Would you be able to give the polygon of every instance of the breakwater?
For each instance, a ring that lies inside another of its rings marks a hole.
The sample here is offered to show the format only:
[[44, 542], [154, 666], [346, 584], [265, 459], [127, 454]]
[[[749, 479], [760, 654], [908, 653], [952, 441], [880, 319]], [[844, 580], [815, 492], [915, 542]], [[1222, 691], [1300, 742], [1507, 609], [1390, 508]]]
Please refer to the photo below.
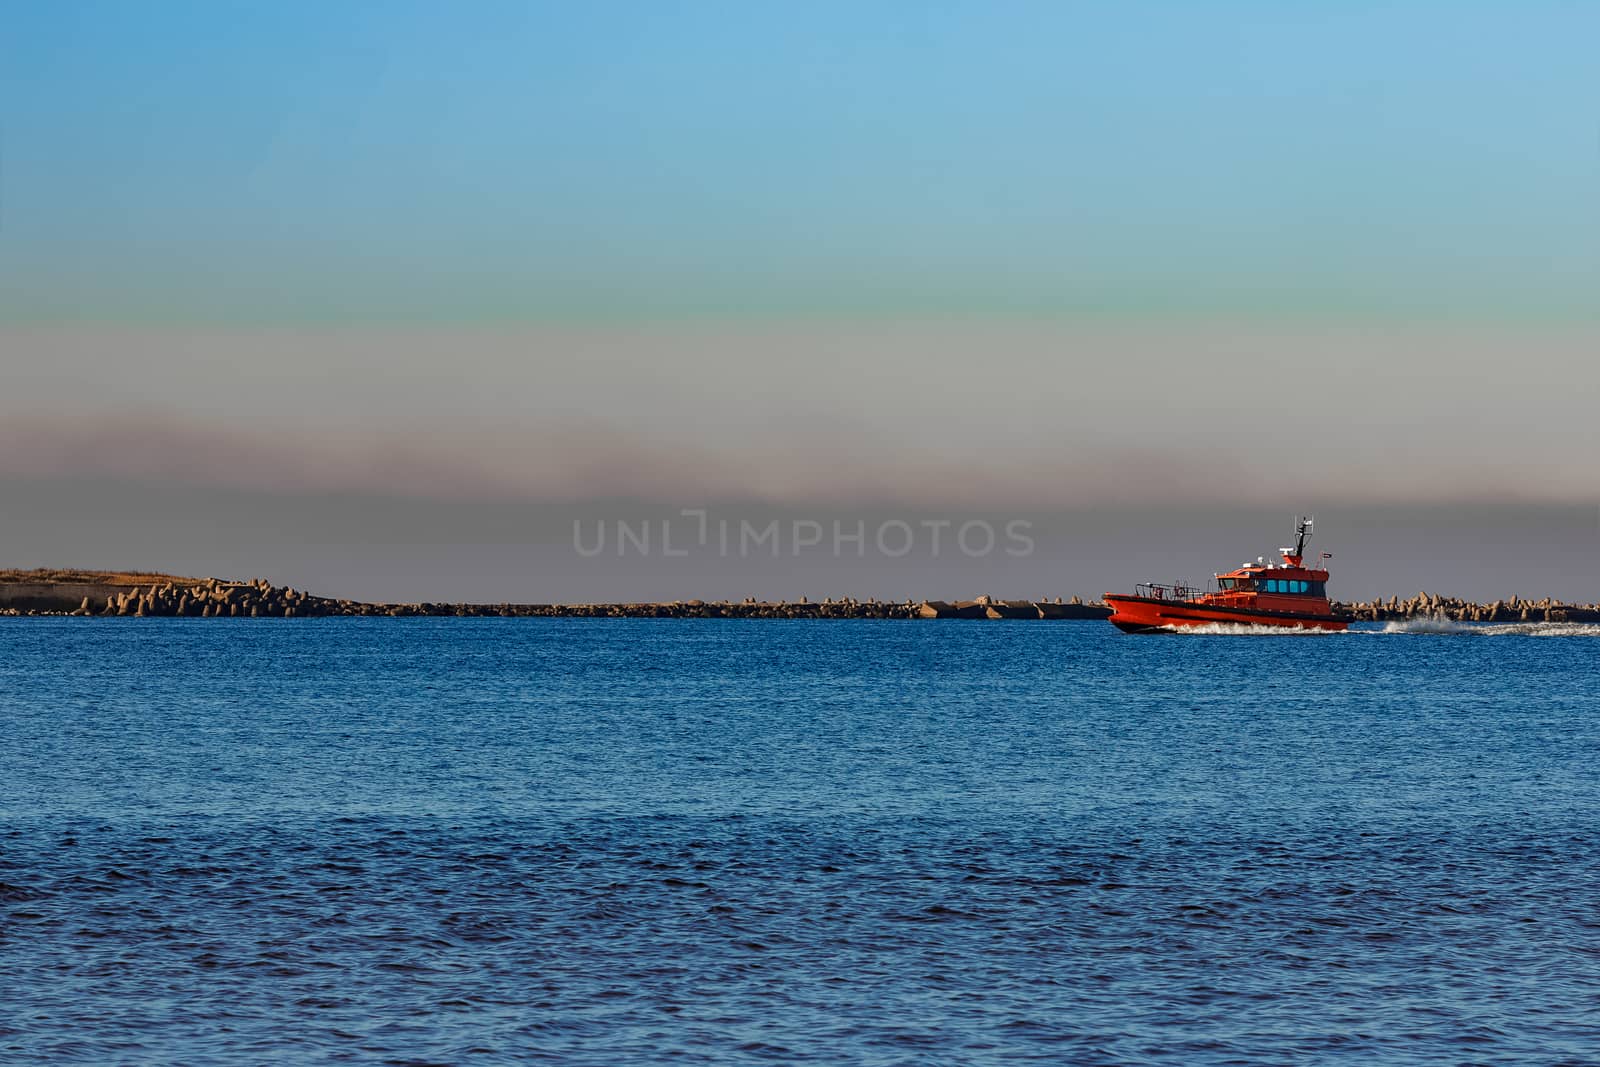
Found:
[[77, 574], [72, 581], [0, 581], [0, 613], [15, 615], [39, 614], [101, 617], [296, 618], [339, 616], [497, 616], [516, 617], [913, 619], [918, 618], [964, 618], [1101, 619], [1111, 614], [1106, 606], [1077, 598], [1034, 601], [1002, 600], [986, 597], [963, 601], [890, 601], [848, 598], [789, 601], [701, 601], [602, 603], [382, 603], [323, 597], [285, 586], [277, 586], [266, 580], [170, 579], [147, 575], [141, 584]]
[[[1059, 597], [1036, 600], [1007, 600], [984, 596], [969, 600], [892, 601], [846, 598], [788, 601], [746, 600], [589, 603], [520, 603], [368, 602], [319, 596], [261, 579], [237, 581], [91, 572], [11, 572], [0, 572], [0, 615], [40, 615], [227, 618], [296, 618], [342, 616], [576, 617], [589, 618], [993, 619], [1083, 620], [1108, 618], [1112, 611], [1101, 602]], [[1334, 613], [1356, 621], [1390, 621], [1432, 617], [1464, 622], [1600, 622], [1600, 604], [1576, 604], [1549, 598], [1534, 600], [1516, 597], [1484, 603], [1424, 592], [1411, 597], [1334, 604]]]
[[1547, 597], [1535, 601], [1515, 596], [1490, 602], [1476, 602], [1424, 591], [1403, 600], [1396, 596], [1365, 602], [1335, 603], [1335, 612], [1357, 621], [1396, 621], [1420, 618], [1441, 618], [1464, 622], [1496, 623], [1511, 622], [1600, 622], [1600, 604], [1574, 604]]

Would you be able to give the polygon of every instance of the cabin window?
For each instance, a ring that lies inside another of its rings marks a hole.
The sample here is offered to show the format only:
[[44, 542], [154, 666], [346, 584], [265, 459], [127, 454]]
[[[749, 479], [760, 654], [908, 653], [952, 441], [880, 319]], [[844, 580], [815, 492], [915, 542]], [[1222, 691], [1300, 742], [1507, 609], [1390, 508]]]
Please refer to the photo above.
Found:
[[1321, 589], [1322, 583], [1313, 583], [1303, 580], [1279, 579], [1265, 579], [1264, 584], [1264, 591], [1274, 593], [1304, 594], [1312, 591], [1321, 596]]
[[1264, 591], [1274, 593], [1303, 594], [1313, 591], [1313, 584], [1305, 580], [1283, 579], [1265, 579], [1264, 584]]

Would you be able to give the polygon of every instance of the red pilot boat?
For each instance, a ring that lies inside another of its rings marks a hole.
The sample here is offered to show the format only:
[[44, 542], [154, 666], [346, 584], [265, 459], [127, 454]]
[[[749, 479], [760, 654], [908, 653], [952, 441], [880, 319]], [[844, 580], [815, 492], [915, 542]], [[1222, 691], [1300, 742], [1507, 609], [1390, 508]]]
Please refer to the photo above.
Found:
[[[1347, 629], [1349, 620], [1335, 616], [1325, 590], [1328, 571], [1305, 566], [1305, 547], [1312, 533], [1312, 520], [1308, 517], [1297, 519], [1295, 547], [1281, 549], [1283, 564], [1259, 561], [1215, 577], [1215, 588], [1200, 589], [1179, 581], [1168, 585], [1150, 583], [1138, 585], [1134, 595], [1106, 593], [1103, 600], [1114, 610], [1108, 621], [1123, 631], [1134, 633], [1219, 624], [1339, 631]], [[1332, 558], [1324, 552], [1318, 562]]]

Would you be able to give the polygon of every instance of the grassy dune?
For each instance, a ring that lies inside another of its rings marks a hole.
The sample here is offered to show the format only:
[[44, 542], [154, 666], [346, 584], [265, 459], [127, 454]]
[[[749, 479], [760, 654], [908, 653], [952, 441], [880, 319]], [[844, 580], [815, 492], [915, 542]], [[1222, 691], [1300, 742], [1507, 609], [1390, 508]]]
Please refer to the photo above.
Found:
[[201, 579], [147, 571], [108, 571], [67, 568], [37, 568], [33, 569], [0, 569], [0, 583], [15, 584], [96, 584], [118, 586], [136, 586], [163, 585], [170, 582], [176, 585], [192, 585], [201, 583]]

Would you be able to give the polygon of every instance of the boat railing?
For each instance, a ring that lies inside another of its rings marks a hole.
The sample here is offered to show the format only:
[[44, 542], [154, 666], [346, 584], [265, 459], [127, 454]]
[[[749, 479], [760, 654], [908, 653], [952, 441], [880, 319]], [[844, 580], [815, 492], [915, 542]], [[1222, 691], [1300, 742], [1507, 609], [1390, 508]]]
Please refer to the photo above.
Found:
[[1214, 591], [1214, 581], [1200, 584], [1179, 580], [1166, 583], [1140, 583], [1136, 585], [1136, 595], [1158, 599], [1186, 601], [1195, 599]]

